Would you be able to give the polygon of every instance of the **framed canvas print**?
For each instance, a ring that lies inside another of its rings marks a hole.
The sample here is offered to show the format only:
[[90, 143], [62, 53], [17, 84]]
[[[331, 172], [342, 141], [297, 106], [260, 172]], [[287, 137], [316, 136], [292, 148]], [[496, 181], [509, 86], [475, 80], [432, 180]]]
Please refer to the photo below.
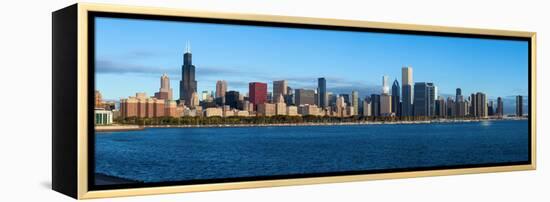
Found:
[[77, 4], [53, 12], [53, 189], [78, 199], [322, 183], [524, 170], [535, 170], [535, 75], [535, 33], [531, 32], [416, 25], [297, 17], [203, 12], [185, 10], [93, 4]]

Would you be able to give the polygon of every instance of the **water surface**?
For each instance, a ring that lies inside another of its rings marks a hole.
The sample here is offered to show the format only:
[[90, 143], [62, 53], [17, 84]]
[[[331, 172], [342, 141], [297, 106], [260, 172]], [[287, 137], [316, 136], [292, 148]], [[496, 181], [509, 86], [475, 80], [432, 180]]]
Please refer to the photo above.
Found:
[[488, 121], [484, 122], [427, 124], [327, 126], [254, 127], [230, 128], [180, 128], [148, 129], [141, 131], [111, 132], [97, 133], [95, 146], [96, 172], [112, 176], [147, 182], [157, 182], [281, 175], [389, 169], [449, 166], [497, 163], [519, 162], [528, 160], [528, 121]]

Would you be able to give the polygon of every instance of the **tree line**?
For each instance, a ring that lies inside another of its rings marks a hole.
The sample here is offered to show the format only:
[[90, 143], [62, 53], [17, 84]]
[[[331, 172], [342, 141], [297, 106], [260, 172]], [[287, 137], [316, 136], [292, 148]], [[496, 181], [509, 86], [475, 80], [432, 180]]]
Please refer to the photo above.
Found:
[[[247, 117], [239, 116], [222, 117], [218, 116], [208, 117], [193, 117], [189, 116], [179, 117], [158, 117], [154, 118], [138, 117], [115, 118], [115, 123], [123, 124], [142, 125], [209, 125], [232, 124], [240, 124], [244, 125], [249, 124], [290, 124], [297, 123], [295, 124], [306, 123], [339, 123], [362, 122], [384, 122], [407, 121], [423, 121], [436, 120], [442, 117], [433, 117], [419, 116], [403, 117], [389, 116], [385, 117], [381, 116], [357, 116], [343, 117], [321, 116], [308, 115], [304, 116], [297, 116], [277, 115], [275, 116], [251, 116]], [[459, 120], [476, 119], [473, 117], [447, 117], [446, 119], [454, 119]]]

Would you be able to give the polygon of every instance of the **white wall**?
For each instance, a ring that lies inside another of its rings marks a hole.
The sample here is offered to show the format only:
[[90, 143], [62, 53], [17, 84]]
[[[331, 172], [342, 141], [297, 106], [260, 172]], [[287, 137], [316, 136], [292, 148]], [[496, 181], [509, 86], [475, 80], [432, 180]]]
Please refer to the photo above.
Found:
[[[541, 105], [543, 100], [549, 100], [548, 91], [544, 89], [549, 85], [548, 72], [549, 41], [548, 8], [544, 1], [525, 0], [521, 1], [491, 1], [465, 0], [452, 2], [416, 0], [362, 2], [342, 0], [325, 2], [312, 1], [280, 0], [259, 1], [255, 0], [222, 1], [208, 0], [180, 1], [156, 0], [122, 1], [105, 0], [97, 2], [235, 12], [348, 19], [423, 24], [534, 31], [538, 32], [538, 79], [538, 124], [538, 170], [534, 171], [407, 179], [271, 188], [150, 196], [119, 198], [111, 201], [209, 201], [213, 200], [234, 201], [391, 201], [521, 201], [549, 199], [550, 171], [548, 158], [549, 144], [547, 134], [549, 127], [540, 123], [548, 123], [548, 117], [540, 116], [548, 111], [548, 107]], [[2, 115], [0, 119], [0, 179], [1, 201], [29, 201], [33, 199], [44, 201], [69, 201], [69, 198], [50, 190], [51, 154], [51, 12], [75, 2], [66, 0], [46, 1], [13, 1], [3, 1], [0, 22], [0, 79]]]

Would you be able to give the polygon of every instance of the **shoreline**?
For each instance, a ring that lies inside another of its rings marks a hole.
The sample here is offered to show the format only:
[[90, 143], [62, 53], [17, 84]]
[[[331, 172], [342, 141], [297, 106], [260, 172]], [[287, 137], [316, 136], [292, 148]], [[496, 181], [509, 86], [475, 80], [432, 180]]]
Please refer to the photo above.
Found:
[[493, 121], [510, 121], [529, 120], [526, 118], [516, 118], [512, 119], [462, 119], [458, 120], [448, 119], [441, 119], [421, 121], [371, 121], [349, 122], [343, 122], [337, 123], [333, 122], [317, 123], [313, 122], [307, 123], [284, 123], [262, 124], [222, 124], [200, 125], [142, 125], [144, 126], [136, 125], [124, 125], [102, 126], [96, 126], [95, 128], [96, 132], [113, 132], [134, 131], [143, 130], [149, 128], [227, 128], [250, 127], [281, 127], [304, 126], [342, 126], [365, 125], [395, 125], [418, 124], [427, 124], [450, 123], [468, 123], [472, 122]]

